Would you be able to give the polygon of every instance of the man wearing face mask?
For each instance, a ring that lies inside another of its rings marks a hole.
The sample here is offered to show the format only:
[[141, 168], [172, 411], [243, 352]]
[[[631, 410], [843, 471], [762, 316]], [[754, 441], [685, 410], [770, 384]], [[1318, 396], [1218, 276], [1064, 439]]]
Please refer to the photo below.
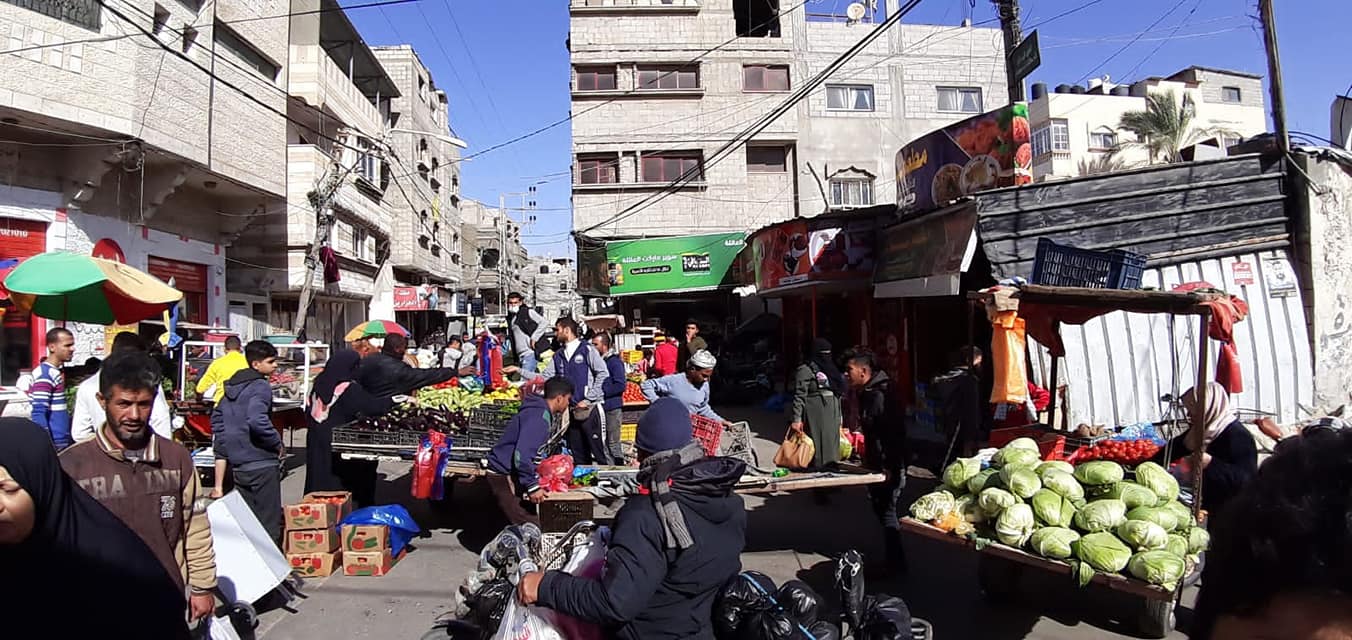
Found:
[[524, 303], [523, 295], [513, 291], [507, 296], [508, 310], [508, 321], [511, 352], [515, 355], [522, 370], [533, 373], [537, 372], [538, 359], [535, 347], [548, 329], [544, 317]]
[[443, 353], [441, 367], [457, 369], [459, 377], [475, 376], [478, 372], [478, 362], [477, 349], [472, 341], [465, 341], [459, 336], [451, 336]]

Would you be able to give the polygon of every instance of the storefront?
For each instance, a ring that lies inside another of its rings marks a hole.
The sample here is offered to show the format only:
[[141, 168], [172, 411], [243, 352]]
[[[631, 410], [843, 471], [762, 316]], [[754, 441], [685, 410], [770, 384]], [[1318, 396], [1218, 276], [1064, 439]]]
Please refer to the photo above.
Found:
[[208, 277], [206, 265], [170, 259], [152, 255], [147, 257], [147, 272], [173, 286], [183, 293], [183, 299], [180, 310], [180, 320], [192, 323], [207, 324]]
[[429, 341], [444, 344], [447, 321], [446, 309], [450, 303], [449, 293], [439, 287], [424, 284], [417, 286], [395, 286], [393, 292], [394, 320], [411, 332], [413, 340], [420, 346]]
[[[65, 230], [66, 213], [60, 208], [61, 198], [59, 193], [12, 187], [0, 188], [0, 278], [7, 274], [19, 261], [61, 246]], [[29, 314], [18, 311], [8, 299], [7, 294], [0, 294], [0, 353], [0, 385], [13, 385], [21, 373], [34, 367], [45, 355], [45, 333], [48, 328], [48, 323]]]

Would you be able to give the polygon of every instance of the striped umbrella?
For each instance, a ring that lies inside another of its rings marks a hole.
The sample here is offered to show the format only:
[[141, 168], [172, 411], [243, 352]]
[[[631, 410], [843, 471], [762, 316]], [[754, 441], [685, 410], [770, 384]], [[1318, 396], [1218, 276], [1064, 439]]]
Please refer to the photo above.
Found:
[[371, 320], [361, 323], [352, 328], [345, 336], [345, 342], [351, 342], [372, 337], [383, 337], [393, 334], [399, 334], [407, 337], [412, 335], [407, 329], [392, 321], [384, 320]]
[[184, 294], [147, 273], [121, 263], [85, 255], [66, 252], [49, 252], [32, 257], [22, 262], [4, 278], [3, 284], [18, 309], [49, 319], [107, 325], [114, 324], [130, 324], [158, 317], [171, 305], [181, 301]]

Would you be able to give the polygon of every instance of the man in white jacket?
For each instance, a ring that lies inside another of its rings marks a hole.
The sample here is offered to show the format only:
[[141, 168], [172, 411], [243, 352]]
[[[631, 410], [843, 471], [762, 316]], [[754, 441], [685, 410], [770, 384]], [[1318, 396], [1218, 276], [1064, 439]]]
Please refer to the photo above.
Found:
[[[72, 416], [71, 433], [72, 440], [77, 443], [92, 439], [105, 420], [105, 412], [98, 399], [100, 375], [96, 373], [85, 380], [78, 385]], [[150, 416], [149, 425], [154, 433], [165, 438], [172, 439], [172, 420], [170, 410], [162, 387], [157, 390]], [[127, 351], [147, 351], [145, 344], [137, 334], [129, 332], [121, 332], [115, 336], [109, 355]]]

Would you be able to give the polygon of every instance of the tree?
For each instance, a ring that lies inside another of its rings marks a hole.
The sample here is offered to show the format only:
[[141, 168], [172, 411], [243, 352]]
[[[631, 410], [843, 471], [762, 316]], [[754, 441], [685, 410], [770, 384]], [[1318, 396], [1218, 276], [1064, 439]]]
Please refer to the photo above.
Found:
[[1194, 126], [1195, 108], [1190, 98], [1185, 96], [1181, 104], [1173, 91], [1151, 92], [1146, 97], [1146, 110], [1122, 113], [1118, 128], [1134, 133], [1138, 141], [1121, 143], [1119, 147], [1134, 145], [1147, 148], [1152, 161], [1158, 160], [1168, 163], [1181, 161], [1180, 150], [1206, 138], [1220, 134], [1219, 130]]
[[1115, 149], [1093, 157], [1080, 159], [1078, 163], [1079, 175], [1086, 176], [1117, 172], [1132, 168], [1117, 154]]

